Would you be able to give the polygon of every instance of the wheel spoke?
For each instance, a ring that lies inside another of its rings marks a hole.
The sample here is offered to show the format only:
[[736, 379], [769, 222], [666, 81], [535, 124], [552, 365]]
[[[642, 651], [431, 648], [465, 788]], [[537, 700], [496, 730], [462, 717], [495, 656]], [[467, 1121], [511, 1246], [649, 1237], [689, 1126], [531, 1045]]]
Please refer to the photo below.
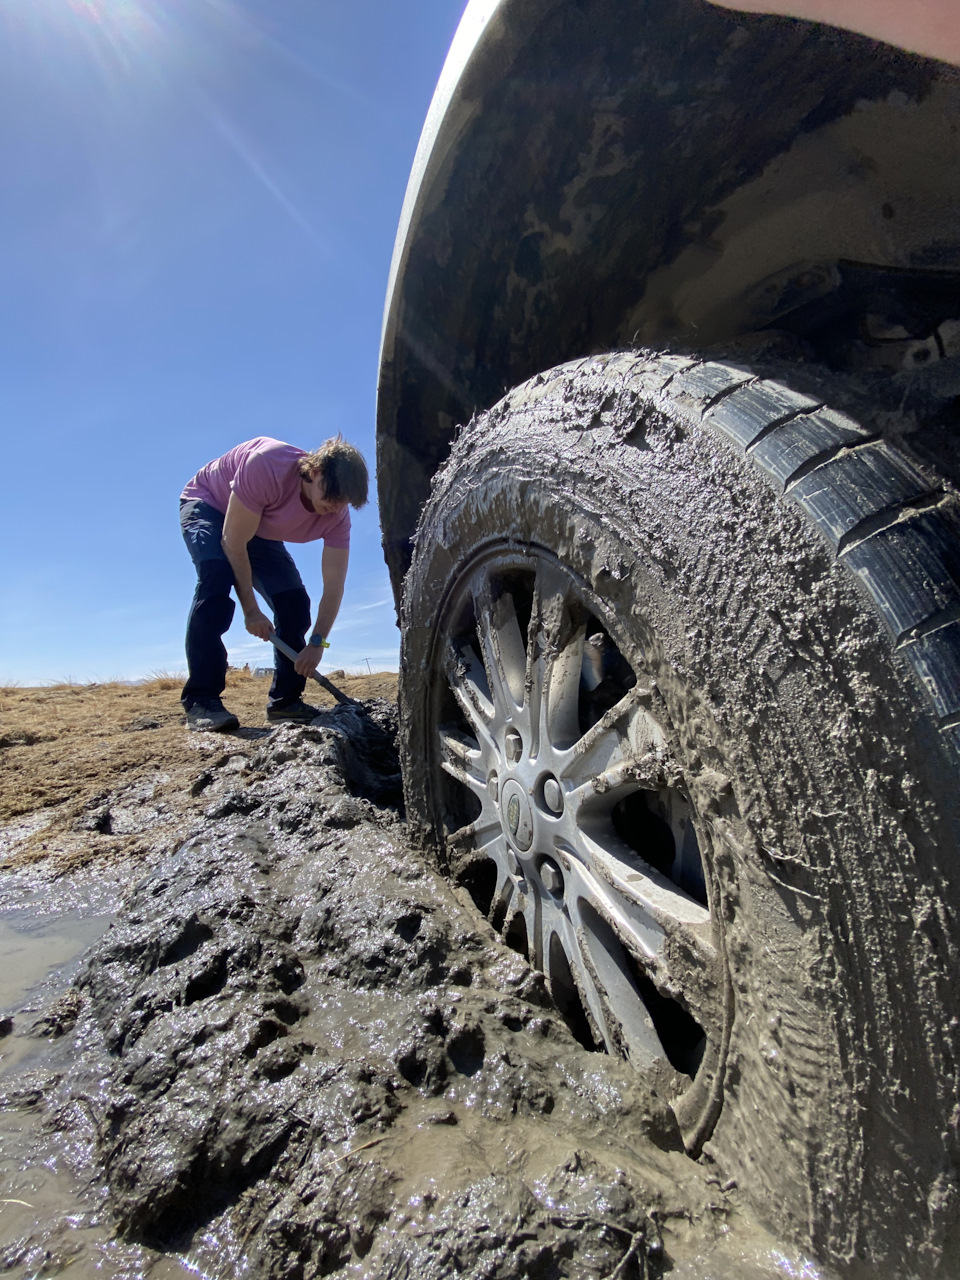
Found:
[[580, 945], [570, 920], [564, 913], [555, 909], [546, 913], [541, 933], [544, 962], [543, 967], [554, 1002], [567, 1019], [575, 1033], [583, 1042], [612, 1051], [616, 1051], [615, 1043], [608, 1034], [606, 1013], [600, 996], [583, 963]]
[[592, 777], [611, 767], [622, 754], [624, 737], [629, 738], [629, 728], [625, 729], [623, 722], [632, 720], [638, 710], [636, 690], [631, 690], [582, 735], [575, 745], [576, 751], [567, 753], [570, 758], [571, 765], [575, 764], [577, 778]]
[[483, 799], [487, 791], [486, 771], [483, 766], [483, 754], [479, 748], [454, 730], [448, 728], [440, 730], [441, 756], [441, 767], [450, 775], [467, 786]]
[[611, 708], [567, 751], [555, 761], [564, 780], [577, 789], [576, 802], [581, 806], [596, 803], [609, 807], [622, 797], [616, 790], [625, 787], [653, 789], [663, 785], [670, 756], [663, 734], [655, 719], [641, 702], [644, 696], [643, 690], [632, 689]]
[[[582, 865], [589, 868], [599, 882], [615, 888], [629, 901], [634, 899], [651, 913], [695, 925], [706, 924], [710, 910], [668, 874], [678, 863], [675, 833], [648, 809], [645, 799], [649, 794], [634, 779], [637, 766], [628, 761], [622, 766], [629, 780], [610, 785], [608, 790], [597, 790], [594, 779], [565, 794], [565, 807], [562, 822], [558, 824], [558, 841]], [[615, 827], [610, 815], [617, 805], [634, 800], [640, 801], [639, 810], [652, 824], [649, 831], [641, 830], [634, 833], [635, 847], [629, 845]], [[681, 847], [689, 858], [699, 859], [695, 843], [684, 830]], [[666, 859], [661, 848], [653, 847], [654, 835], [667, 845]], [[693, 827], [687, 822], [690, 837]], [[651, 847], [645, 847], [645, 835]]]
[[529, 959], [531, 964], [541, 972], [545, 971], [544, 952], [544, 904], [542, 895], [536, 891], [527, 894], [527, 900], [524, 913], [530, 940], [530, 950]]
[[501, 932], [502, 936], [512, 944], [511, 933], [515, 931], [516, 920], [518, 916], [522, 918], [524, 927], [525, 954], [530, 964], [539, 969], [543, 969], [540, 945], [540, 921], [542, 906], [540, 895], [531, 886], [525, 878], [521, 887], [516, 893], [506, 916]]
[[542, 699], [538, 717], [540, 740], [549, 743], [554, 753], [572, 747], [580, 737], [579, 712], [579, 696], [583, 649], [586, 632], [585, 619], [576, 620], [568, 604], [569, 580], [554, 566], [545, 566], [538, 575], [538, 638], [542, 667]]
[[502, 825], [498, 815], [487, 810], [486, 812], [482, 811], [478, 818], [449, 834], [447, 838], [449, 843], [455, 845], [471, 844], [480, 851], [490, 852], [503, 843]]
[[474, 593], [474, 604], [477, 621], [477, 630], [493, 702], [503, 720], [512, 720], [523, 705], [523, 689], [526, 664], [526, 648], [520, 629], [513, 596], [505, 592], [495, 598], [489, 577], [485, 577]]
[[583, 901], [577, 901], [571, 913], [578, 921], [576, 930], [588, 994], [592, 988], [591, 1004], [602, 1020], [601, 1024], [608, 1051], [621, 1053], [641, 1069], [649, 1069], [665, 1060], [666, 1055], [650, 1014], [634, 983], [622, 944], [601, 914], [590, 910]]
[[[586, 845], [592, 846], [587, 865], [576, 868], [582, 899], [610, 930], [657, 989], [669, 991], [669, 999], [677, 999], [707, 1032], [718, 1035], [720, 1010], [723, 994], [723, 964], [709, 937], [709, 912], [691, 899], [665, 877], [639, 862], [629, 850], [624, 850], [624, 859], [610, 859], [608, 853], [587, 838]], [[631, 856], [635, 858], [632, 870], [624, 861]]]
[[494, 859], [496, 867], [497, 879], [490, 910], [490, 918], [495, 928], [502, 930], [502, 923], [511, 917], [513, 900], [516, 894], [516, 886], [514, 878], [508, 869], [506, 861], [505, 850], [501, 847], [499, 851], [499, 856]]
[[447, 682], [479, 744], [491, 757], [495, 757], [497, 752], [490, 728], [495, 716], [495, 709], [486, 692], [486, 674], [482, 664], [472, 648], [449, 643], [444, 652], [443, 667]]
[[525, 678], [526, 710], [530, 736], [530, 754], [533, 759], [539, 758], [541, 746], [545, 652], [544, 590], [543, 574], [538, 574], [535, 584], [526, 650]]

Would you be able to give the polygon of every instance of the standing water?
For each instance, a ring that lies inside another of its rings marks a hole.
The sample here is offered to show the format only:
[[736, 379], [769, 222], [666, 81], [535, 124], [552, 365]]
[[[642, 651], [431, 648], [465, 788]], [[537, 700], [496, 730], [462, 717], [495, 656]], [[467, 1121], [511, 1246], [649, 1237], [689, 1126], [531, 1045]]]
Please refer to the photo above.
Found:
[[[55, 1276], [67, 1270], [77, 1280], [175, 1280], [193, 1273], [173, 1259], [143, 1248], [121, 1244], [114, 1237], [101, 1188], [91, 1179], [91, 1122], [60, 1128], [57, 1119], [83, 1107], [83, 1097], [59, 1081], [67, 1074], [76, 1051], [72, 1036], [66, 1034], [75, 1016], [75, 998], [70, 985], [84, 952], [111, 927], [115, 905], [105, 887], [68, 878], [48, 884], [10, 875], [0, 891], [0, 1271], [10, 1276]], [[86, 1085], [95, 1090], [100, 1082], [91, 1078]]]

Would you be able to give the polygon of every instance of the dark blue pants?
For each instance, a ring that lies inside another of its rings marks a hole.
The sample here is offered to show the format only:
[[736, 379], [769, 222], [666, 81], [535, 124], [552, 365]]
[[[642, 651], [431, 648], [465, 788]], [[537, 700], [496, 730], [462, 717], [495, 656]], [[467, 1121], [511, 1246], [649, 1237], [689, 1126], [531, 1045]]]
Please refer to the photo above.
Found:
[[[221, 545], [224, 515], [201, 500], [180, 500], [180, 519], [183, 536], [199, 577], [187, 623], [186, 648], [188, 679], [180, 696], [185, 707], [208, 698], [219, 698], [226, 686], [227, 652], [221, 639], [233, 620], [235, 604], [229, 593], [234, 586], [234, 575]], [[303, 648], [311, 619], [309, 598], [290, 554], [283, 543], [254, 536], [247, 545], [254, 586], [272, 610], [277, 635], [298, 652]], [[275, 650], [274, 678], [269, 694], [269, 704], [280, 706], [300, 699], [305, 687], [305, 678], [296, 674], [291, 661]]]

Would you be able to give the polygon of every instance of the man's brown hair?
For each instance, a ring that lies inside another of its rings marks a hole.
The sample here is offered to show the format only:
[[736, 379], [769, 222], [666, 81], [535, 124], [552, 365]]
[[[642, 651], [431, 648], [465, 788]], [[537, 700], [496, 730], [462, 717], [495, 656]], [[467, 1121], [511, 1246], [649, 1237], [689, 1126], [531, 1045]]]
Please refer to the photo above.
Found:
[[301, 457], [298, 462], [299, 475], [309, 480], [319, 472], [323, 485], [324, 497], [333, 502], [346, 502], [358, 509], [367, 503], [369, 482], [367, 465], [361, 453], [338, 434], [334, 437], [329, 438], [317, 449]]

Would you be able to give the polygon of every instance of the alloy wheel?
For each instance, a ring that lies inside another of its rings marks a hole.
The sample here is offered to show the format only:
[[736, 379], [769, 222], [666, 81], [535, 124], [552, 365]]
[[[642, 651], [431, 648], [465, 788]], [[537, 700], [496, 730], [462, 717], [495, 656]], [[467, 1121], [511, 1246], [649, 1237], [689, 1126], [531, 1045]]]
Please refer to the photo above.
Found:
[[441, 825], [462, 880], [500, 935], [545, 974], [552, 997], [581, 1044], [623, 1055], [669, 1097], [688, 1151], [698, 1152], [717, 1118], [731, 994], [702, 846], [706, 843], [673, 751], [663, 699], [641, 662], [631, 663], [600, 603], [550, 552], [529, 548], [488, 553], [461, 573], [447, 599], [435, 668], [443, 673], [434, 697]]

